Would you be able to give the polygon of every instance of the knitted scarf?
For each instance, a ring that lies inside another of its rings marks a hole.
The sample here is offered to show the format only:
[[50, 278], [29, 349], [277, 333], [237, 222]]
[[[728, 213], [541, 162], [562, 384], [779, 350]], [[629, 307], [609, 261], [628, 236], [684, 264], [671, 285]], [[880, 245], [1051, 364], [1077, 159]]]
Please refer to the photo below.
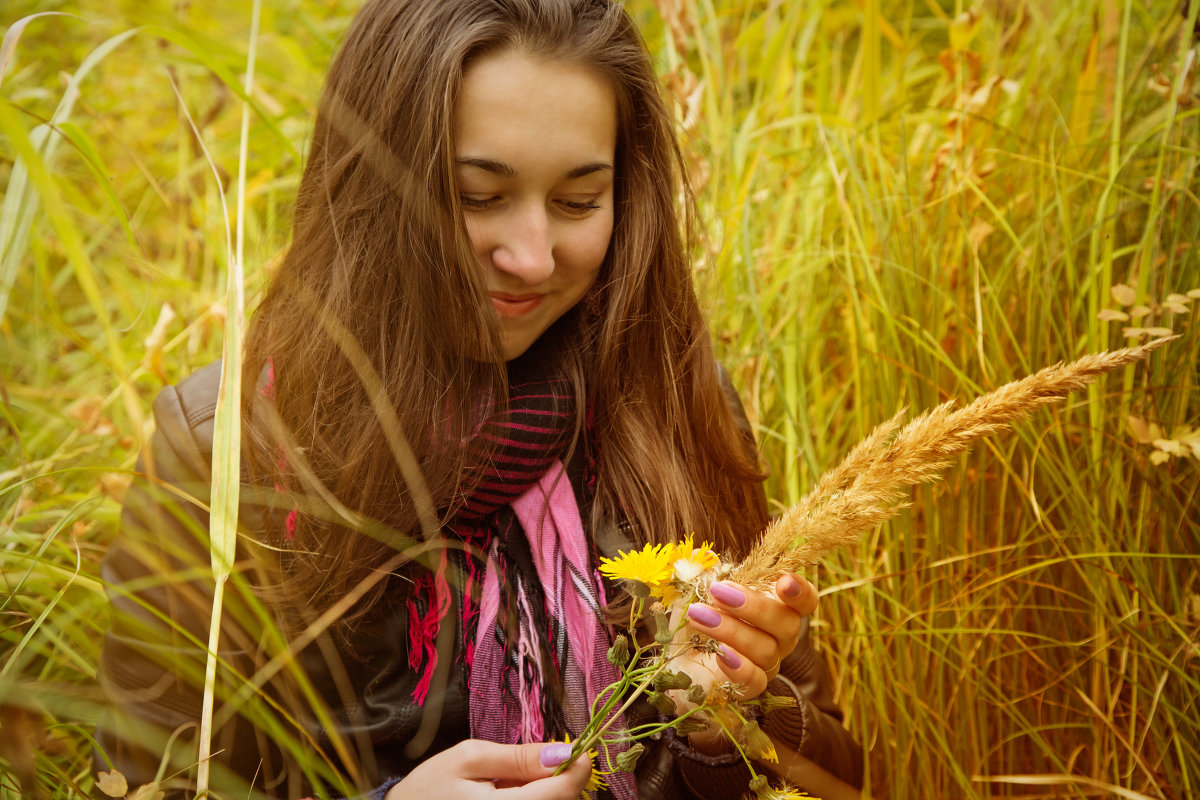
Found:
[[[563, 378], [538, 378], [511, 384], [507, 415], [488, 419], [477, 433], [492, 446], [493, 458], [481, 466], [473, 491], [447, 533], [466, 542], [475, 556], [465, 559], [460, 615], [472, 737], [503, 743], [538, 742], [577, 736], [589, 719], [591, 703], [597, 693], [619, 677], [605, 656], [611, 641], [601, 618], [604, 601], [602, 582], [594, 569], [576, 495], [562, 463], [572, 438], [576, 407], [571, 385]], [[422, 673], [413, 700], [423, 705], [437, 661], [436, 633], [452, 604], [444, 557], [440, 567], [420, 580], [409, 606], [410, 666]], [[618, 800], [637, 797], [632, 774], [617, 773], [609, 777], [610, 790]]]

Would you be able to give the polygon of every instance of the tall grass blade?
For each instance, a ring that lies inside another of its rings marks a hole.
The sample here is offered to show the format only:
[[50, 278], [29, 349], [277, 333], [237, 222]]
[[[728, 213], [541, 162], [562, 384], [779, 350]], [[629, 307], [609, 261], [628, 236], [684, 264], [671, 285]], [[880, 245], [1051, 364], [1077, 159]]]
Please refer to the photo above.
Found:
[[[55, 129], [70, 118], [79, 95], [81, 83], [93, 69], [122, 44], [139, 32], [136, 28], [111, 37], [88, 55], [69, 79], [63, 95], [48, 123], [36, 127], [27, 135], [28, 148], [20, 148], [9, 177], [0, 211], [0, 323], [4, 320], [10, 295], [22, 260], [27, 250], [33, 220], [39, 210], [39, 187], [43, 195], [49, 188], [54, 161], [61, 139]], [[18, 141], [25, 138], [13, 118], [7, 126], [6, 134]], [[30, 167], [45, 173], [41, 180], [30, 181]], [[59, 234], [75, 238], [66, 226], [59, 226]], [[104, 312], [97, 296], [92, 299], [99, 315]], [[4, 45], [9, 46], [8, 37], [11, 31], [6, 33]], [[15, 35], [11, 42], [14, 48], [17, 40]]]
[[[245, 102], [243, 106], [236, 194], [237, 198], [236, 238], [231, 247], [226, 298], [226, 320], [223, 353], [222, 375], [214, 421], [214, 430], [210, 524], [213, 572], [216, 588], [213, 599], [199, 739], [197, 785], [199, 796], [204, 797], [208, 794], [212, 731], [212, 720], [221, 619], [223, 590], [232, 569], [235, 555], [241, 479], [240, 474], [241, 435], [240, 404], [242, 389], [242, 347], [244, 335], [244, 276], [243, 272], [247, 153], [249, 134], [250, 106]], [[261, 14], [261, 0], [254, 0], [245, 81], [245, 95], [249, 97], [253, 89], [259, 25]]]

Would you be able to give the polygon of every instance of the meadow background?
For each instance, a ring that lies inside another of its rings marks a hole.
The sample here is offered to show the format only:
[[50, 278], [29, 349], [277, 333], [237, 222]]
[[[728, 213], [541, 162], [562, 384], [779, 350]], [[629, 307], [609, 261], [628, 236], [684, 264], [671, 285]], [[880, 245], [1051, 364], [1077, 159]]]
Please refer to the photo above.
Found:
[[[872, 428], [904, 405], [916, 411], [951, 398], [967, 399], [1048, 364], [1171, 330], [1181, 339], [962, 457], [943, 483], [914, 492], [912, 508], [815, 572], [823, 597], [816, 626], [852, 730], [869, 751], [868, 790], [874, 797], [1200, 797], [1200, 225], [1200, 60], [1196, 7], [1169, 0], [664, 0], [631, 2], [676, 101], [707, 237], [697, 255], [698, 279], [721, 355], [742, 392], [771, 470], [769, 493], [782, 509]], [[0, 798], [100, 796], [90, 761], [90, 729], [100, 709], [94, 671], [107, 613], [98, 571], [157, 391], [220, 355], [239, 198], [249, 306], [287, 240], [291, 205], [323, 72], [357, 3], [340, 0], [265, 0], [251, 48], [252, 3], [241, 0], [8, 0], [0, 11], [0, 186], [0, 727]], [[244, 82], [252, 49], [256, 65], [243, 146]]]

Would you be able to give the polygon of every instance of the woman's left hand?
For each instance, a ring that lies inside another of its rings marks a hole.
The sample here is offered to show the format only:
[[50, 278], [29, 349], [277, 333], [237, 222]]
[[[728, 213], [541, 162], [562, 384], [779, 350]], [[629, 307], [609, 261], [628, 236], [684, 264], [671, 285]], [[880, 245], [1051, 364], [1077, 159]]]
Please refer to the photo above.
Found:
[[710, 588], [711, 603], [693, 603], [688, 610], [689, 622], [696, 631], [705, 634], [720, 643], [716, 662], [729, 681], [741, 685], [739, 695], [746, 700], [756, 697], [764, 692], [769, 681], [778, 674], [781, 663], [797, 646], [804, 618], [812, 614], [818, 605], [818, 592], [808, 580], [792, 574], [783, 574], [776, 582], [772, 594], [761, 593], [728, 581], [715, 582]]

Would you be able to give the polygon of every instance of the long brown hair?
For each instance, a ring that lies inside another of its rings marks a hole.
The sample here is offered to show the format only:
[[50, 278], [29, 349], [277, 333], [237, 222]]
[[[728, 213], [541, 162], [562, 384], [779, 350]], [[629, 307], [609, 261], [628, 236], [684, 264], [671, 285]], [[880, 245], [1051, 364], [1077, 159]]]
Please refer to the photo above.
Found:
[[[333, 65], [321, 100], [297, 204], [293, 241], [254, 318], [247, 342], [246, 384], [261, 386], [264, 370], [274, 373], [271, 385], [244, 404], [250, 470], [258, 485], [279, 487], [283, 497], [311, 495], [316, 483], [333, 503], [372, 523], [356, 524], [315, 512], [291, 516], [284, 574], [310, 608], [327, 608], [394, 555], [404, 536], [419, 532], [423, 508], [437, 509], [439, 524], [456, 510], [480, 450], [470, 445], [480, 397], [506, 397], [505, 369], [479, 269], [466, 235], [453, 173], [452, 113], [466, 67], [483, 54], [514, 47], [536, 56], [585, 63], [610, 78], [617, 98], [618, 130], [614, 232], [597, 284], [566, 330], [561, 370], [583, 391], [579, 444], [600, 455], [594, 518], [628, 521], [637, 541], [669, 542], [691, 532], [734, 554], [765, 524], [761, 469], [725, 398], [690, 273], [691, 202], [671, 121], [645, 46], [625, 11], [607, 0], [370, 0], [358, 14]], [[412, 465], [399, 464], [391, 419], [412, 452]], [[425, 484], [416, 489], [404, 470], [415, 465]]]

